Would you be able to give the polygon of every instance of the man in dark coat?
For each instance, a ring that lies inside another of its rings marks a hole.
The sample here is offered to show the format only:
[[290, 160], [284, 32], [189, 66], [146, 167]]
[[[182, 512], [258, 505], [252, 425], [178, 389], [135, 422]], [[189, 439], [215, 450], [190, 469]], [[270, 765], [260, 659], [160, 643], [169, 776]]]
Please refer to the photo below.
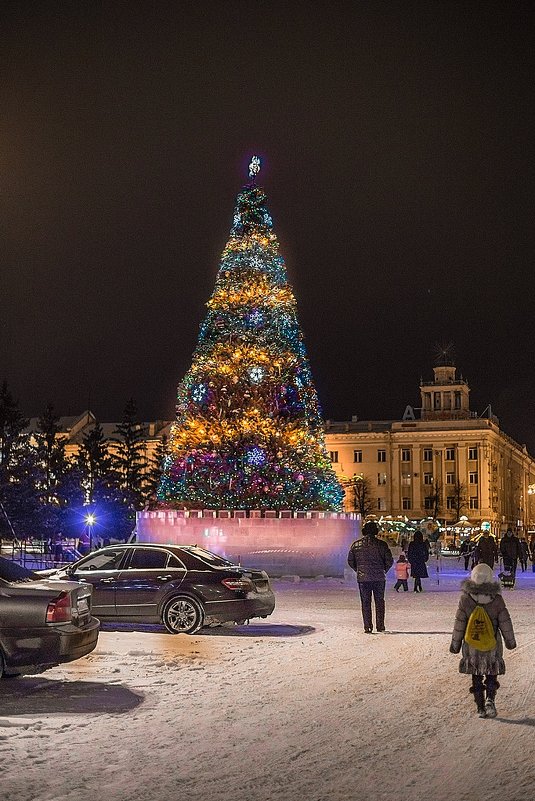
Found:
[[477, 562], [486, 564], [494, 570], [494, 565], [498, 560], [498, 547], [495, 539], [487, 529], [483, 531], [478, 541], [476, 548], [476, 554]]
[[508, 528], [505, 535], [500, 542], [500, 551], [503, 561], [504, 569], [514, 575], [516, 572], [517, 562], [521, 555], [520, 542], [518, 538], [514, 534], [511, 528]]
[[348, 556], [348, 564], [356, 573], [360, 596], [362, 613], [365, 633], [373, 632], [372, 611], [372, 594], [375, 602], [376, 624], [377, 632], [385, 631], [385, 597], [386, 575], [393, 563], [393, 556], [386, 542], [377, 538], [379, 529], [375, 521], [368, 521], [364, 526], [362, 532], [362, 538], [352, 543]]

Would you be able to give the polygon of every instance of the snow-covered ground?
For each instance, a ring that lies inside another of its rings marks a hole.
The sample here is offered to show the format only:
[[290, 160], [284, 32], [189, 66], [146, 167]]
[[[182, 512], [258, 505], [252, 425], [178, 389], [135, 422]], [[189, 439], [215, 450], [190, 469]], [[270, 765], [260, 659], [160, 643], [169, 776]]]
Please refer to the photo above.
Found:
[[157, 627], [104, 626], [96, 651], [87, 657], [39, 676], [3, 681], [0, 686], [0, 798], [4, 801], [145, 801], [186, 799], [190, 801], [375, 801], [381, 799], [408, 801], [529, 801], [535, 797], [535, 573], [520, 574], [514, 591], [504, 590], [517, 635], [518, 649], [506, 654], [507, 671], [497, 697], [498, 719], [478, 719], [468, 688], [470, 679], [457, 673], [458, 657], [447, 653], [462, 572], [455, 559], [437, 572], [433, 561], [423, 594], [395, 593], [389, 576], [387, 596], [387, 634], [364, 635], [355, 585], [332, 579], [275, 583], [278, 607], [270, 619], [244, 627], [215, 629], [192, 637], [169, 635]]

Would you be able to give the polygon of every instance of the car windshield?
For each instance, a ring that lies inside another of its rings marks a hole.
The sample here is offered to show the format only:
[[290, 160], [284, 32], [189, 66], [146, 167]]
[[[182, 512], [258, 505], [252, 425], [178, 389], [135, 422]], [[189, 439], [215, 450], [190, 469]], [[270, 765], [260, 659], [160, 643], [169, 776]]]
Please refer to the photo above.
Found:
[[1, 578], [9, 582], [36, 580], [38, 577], [34, 572], [22, 566], [17, 563], [3, 557], [0, 557], [0, 578]]
[[190, 546], [184, 549], [189, 553], [205, 562], [206, 563], [216, 567], [227, 567], [232, 564], [232, 563], [220, 556], [196, 546]]

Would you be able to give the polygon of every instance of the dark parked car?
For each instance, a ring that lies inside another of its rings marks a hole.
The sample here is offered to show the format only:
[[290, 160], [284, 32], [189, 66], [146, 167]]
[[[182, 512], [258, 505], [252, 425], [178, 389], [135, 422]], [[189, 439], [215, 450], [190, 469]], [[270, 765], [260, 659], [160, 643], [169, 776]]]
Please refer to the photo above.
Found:
[[99, 620], [91, 616], [91, 587], [70, 581], [61, 581], [46, 579], [10, 560], [0, 557], [0, 677], [41, 672], [58, 664], [71, 661], [90, 653], [96, 646], [99, 628]]
[[162, 622], [170, 633], [183, 633], [192, 634], [204, 626], [229, 622], [242, 623], [251, 618], [266, 617], [273, 612], [275, 601], [268, 576], [264, 571], [247, 569], [237, 566], [217, 555], [196, 546], [157, 545], [137, 543], [105, 547], [86, 556], [75, 563], [64, 567], [54, 574], [60, 578], [70, 578], [93, 585], [93, 611], [102, 621], [147, 622]]

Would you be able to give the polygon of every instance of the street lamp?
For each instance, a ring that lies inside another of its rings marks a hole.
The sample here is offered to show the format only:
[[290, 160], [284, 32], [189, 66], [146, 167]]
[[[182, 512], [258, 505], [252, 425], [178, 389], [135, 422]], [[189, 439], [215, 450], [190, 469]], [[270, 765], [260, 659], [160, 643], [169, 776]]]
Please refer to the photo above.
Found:
[[96, 521], [96, 516], [92, 513], [88, 513], [85, 518], [85, 521], [88, 529], [89, 537], [89, 551], [92, 552], [92, 543], [93, 545], [92, 534], [93, 526]]

